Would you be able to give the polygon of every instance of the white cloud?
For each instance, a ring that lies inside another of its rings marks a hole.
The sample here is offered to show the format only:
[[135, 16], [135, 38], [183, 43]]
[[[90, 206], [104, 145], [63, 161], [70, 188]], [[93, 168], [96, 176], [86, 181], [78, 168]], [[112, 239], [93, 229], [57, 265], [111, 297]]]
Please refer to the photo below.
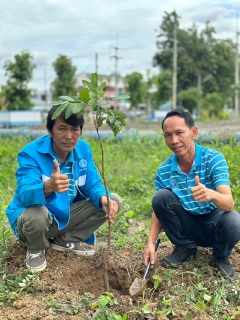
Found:
[[170, 0], [165, 2], [157, 0], [142, 1], [136, 0], [123, 0], [119, 1], [109, 0], [90, 0], [86, 1], [74, 0], [17, 0], [13, 1], [2, 0], [0, 4], [1, 12], [0, 28], [1, 32], [0, 37], [0, 85], [5, 81], [3, 65], [6, 60], [12, 60], [14, 56], [24, 50], [28, 50], [33, 56], [37, 67], [34, 71], [34, 78], [32, 84], [41, 90], [44, 84], [43, 79], [44, 72], [47, 72], [48, 84], [55, 78], [52, 63], [60, 54], [68, 55], [77, 67], [77, 72], [95, 72], [95, 54], [98, 53], [98, 72], [108, 74], [115, 71], [114, 51], [113, 46], [119, 46], [118, 55], [122, 58], [118, 60], [118, 71], [123, 75], [136, 71], [143, 72], [152, 67], [152, 59], [157, 50], [156, 45], [156, 31], [159, 27], [165, 10], [169, 12], [176, 10], [181, 17], [180, 27], [185, 28], [189, 27], [195, 22], [200, 28], [204, 27], [206, 21], [210, 19], [212, 26], [216, 29], [218, 38], [224, 38], [228, 37], [234, 40], [236, 29], [236, 13], [240, 14], [240, 7], [239, 0], [214, 0], [210, 2], [206, 0], [184, 0], [180, 2], [176, 0]]

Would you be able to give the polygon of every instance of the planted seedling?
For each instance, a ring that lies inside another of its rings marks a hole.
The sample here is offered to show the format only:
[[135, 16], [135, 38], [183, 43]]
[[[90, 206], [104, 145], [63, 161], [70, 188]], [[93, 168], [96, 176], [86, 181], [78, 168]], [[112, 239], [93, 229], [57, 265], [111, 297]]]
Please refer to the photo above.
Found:
[[[81, 91], [74, 96], [60, 96], [58, 102], [52, 103], [52, 105], [59, 105], [59, 108], [53, 113], [52, 119], [56, 119], [66, 108], [65, 117], [67, 120], [72, 114], [76, 114], [79, 118], [84, 113], [84, 109], [88, 106], [92, 107], [93, 115], [93, 119], [98, 138], [100, 144], [101, 152], [101, 169], [97, 166], [103, 180], [104, 185], [106, 192], [108, 208], [108, 214], [109, 212], [109, 200], [107, 182], [105, 175], [104, 164], [104, 150], [102, 140], [99, 133], [99, 128], [103, 125], [104, 121], [109, 126], [113, 133], [116, 138], [117, 135], [126, 124], [126, 120], [127, 116], [122, 111], [118, 110], [111, 110], [107, 107], [103, 107], [103, 101], [102, 99], [105, 93], [104, 89], [106, 86], [106, 81], [98, 85], [98, 77], [96, 73], [92, 73], [90, 82], [85, 80], [82, 81], [85, 89]], [[105, 287], [106, 291], [109, 291], [109, 283], [108, 279], [107, 270], [108, 263], [111, 244], [111, 224], [108, 220], [108, 245], [104, 261], [104, 279]], [[126, 95], [122, 95], [111, 100], [127, 99], [130, 97]]]

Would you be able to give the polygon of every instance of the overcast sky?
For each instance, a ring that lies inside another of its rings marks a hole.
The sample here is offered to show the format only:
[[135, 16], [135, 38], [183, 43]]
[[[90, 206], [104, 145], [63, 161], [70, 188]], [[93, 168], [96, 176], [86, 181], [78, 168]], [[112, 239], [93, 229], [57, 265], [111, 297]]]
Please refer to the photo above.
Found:
[[135, 71], [143, 73], [148, 69], [157, 70], [152, 67], [152, 59], [157, 50], [156, 45], [157, 28], [158, 29], [165, 11], [170, 12], [174, 10], [181, 16], [180, 27], [185, 28], [190, 27], [194, 21], [200, 28], [204, 27], [206, 21], [210, 20], [217, 33], [217, 37], [236, 39], [236, 16], [239, 15], [239, 31], [240, 29], [240, 0], [234, 0], [148, 0], [44, 0], [0, 0], [1, 13], [0, 26], [0, 85], [5, 83], [4, 71], [3, 67], [6, 60], [13, 61], [14, 55], [26, 50], [32, 54], [37, 67], [34, 71], [34, 79], [30, 85], [40, 91], [44, 89], [44, 71], [47, 76], [47, 87], [53, 81], [55, 76], [52, 66], [53, 61], [61, 54], [71, 58], [73, 63], [77, 68], [77, 73], [86, 72], [93, 73], [96, 67], [95, 57], [98, 53], [98, 74], [112, 74], [115, 70], [114, 47], [119, 47], [117, 54], [119, 58], [117, 67], [120, 74], [124, 76]]

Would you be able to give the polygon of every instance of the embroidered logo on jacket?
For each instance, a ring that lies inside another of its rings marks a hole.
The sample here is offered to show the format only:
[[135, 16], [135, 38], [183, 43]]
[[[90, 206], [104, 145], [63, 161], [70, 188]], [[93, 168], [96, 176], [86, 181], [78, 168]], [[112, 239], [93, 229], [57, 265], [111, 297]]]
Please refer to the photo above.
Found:
[[81, 168], [85, 168], [87, 165], [87, 161], [85, 159], [81, 159], [79, 162], [79, 165]]

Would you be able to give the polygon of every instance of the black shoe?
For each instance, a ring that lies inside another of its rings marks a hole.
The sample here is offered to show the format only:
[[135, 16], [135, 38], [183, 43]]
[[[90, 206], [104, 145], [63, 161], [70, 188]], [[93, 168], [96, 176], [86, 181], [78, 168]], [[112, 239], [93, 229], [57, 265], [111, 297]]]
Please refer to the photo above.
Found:
[[176, 268], [184, 262], [190, 260], [191, 256], [195, 258], [197, 252], [197, 248], [189, 248], [185, 246], [175, 246], [175, 247], [172, 253], [164, 258], [161, 263], [162, 266], [166, 268]]
[[236, 279], [236, 274], [232, 263], [229, 257], [222, 258], [217, 256], [213, 253], [212, 258], [214, 265], [214, 267], [222, 277], [227, 278]]
[[67, 251], [67, 252], [71, 251], [77, 255], [94, 255], [95, 253], [95, 251], [82, 245], [82, 244], [75, 242], [65, 242], [60, 239], [62, 238], [57, 237], [52, 240], [51, 245], [52, 248], [59, 251]]

